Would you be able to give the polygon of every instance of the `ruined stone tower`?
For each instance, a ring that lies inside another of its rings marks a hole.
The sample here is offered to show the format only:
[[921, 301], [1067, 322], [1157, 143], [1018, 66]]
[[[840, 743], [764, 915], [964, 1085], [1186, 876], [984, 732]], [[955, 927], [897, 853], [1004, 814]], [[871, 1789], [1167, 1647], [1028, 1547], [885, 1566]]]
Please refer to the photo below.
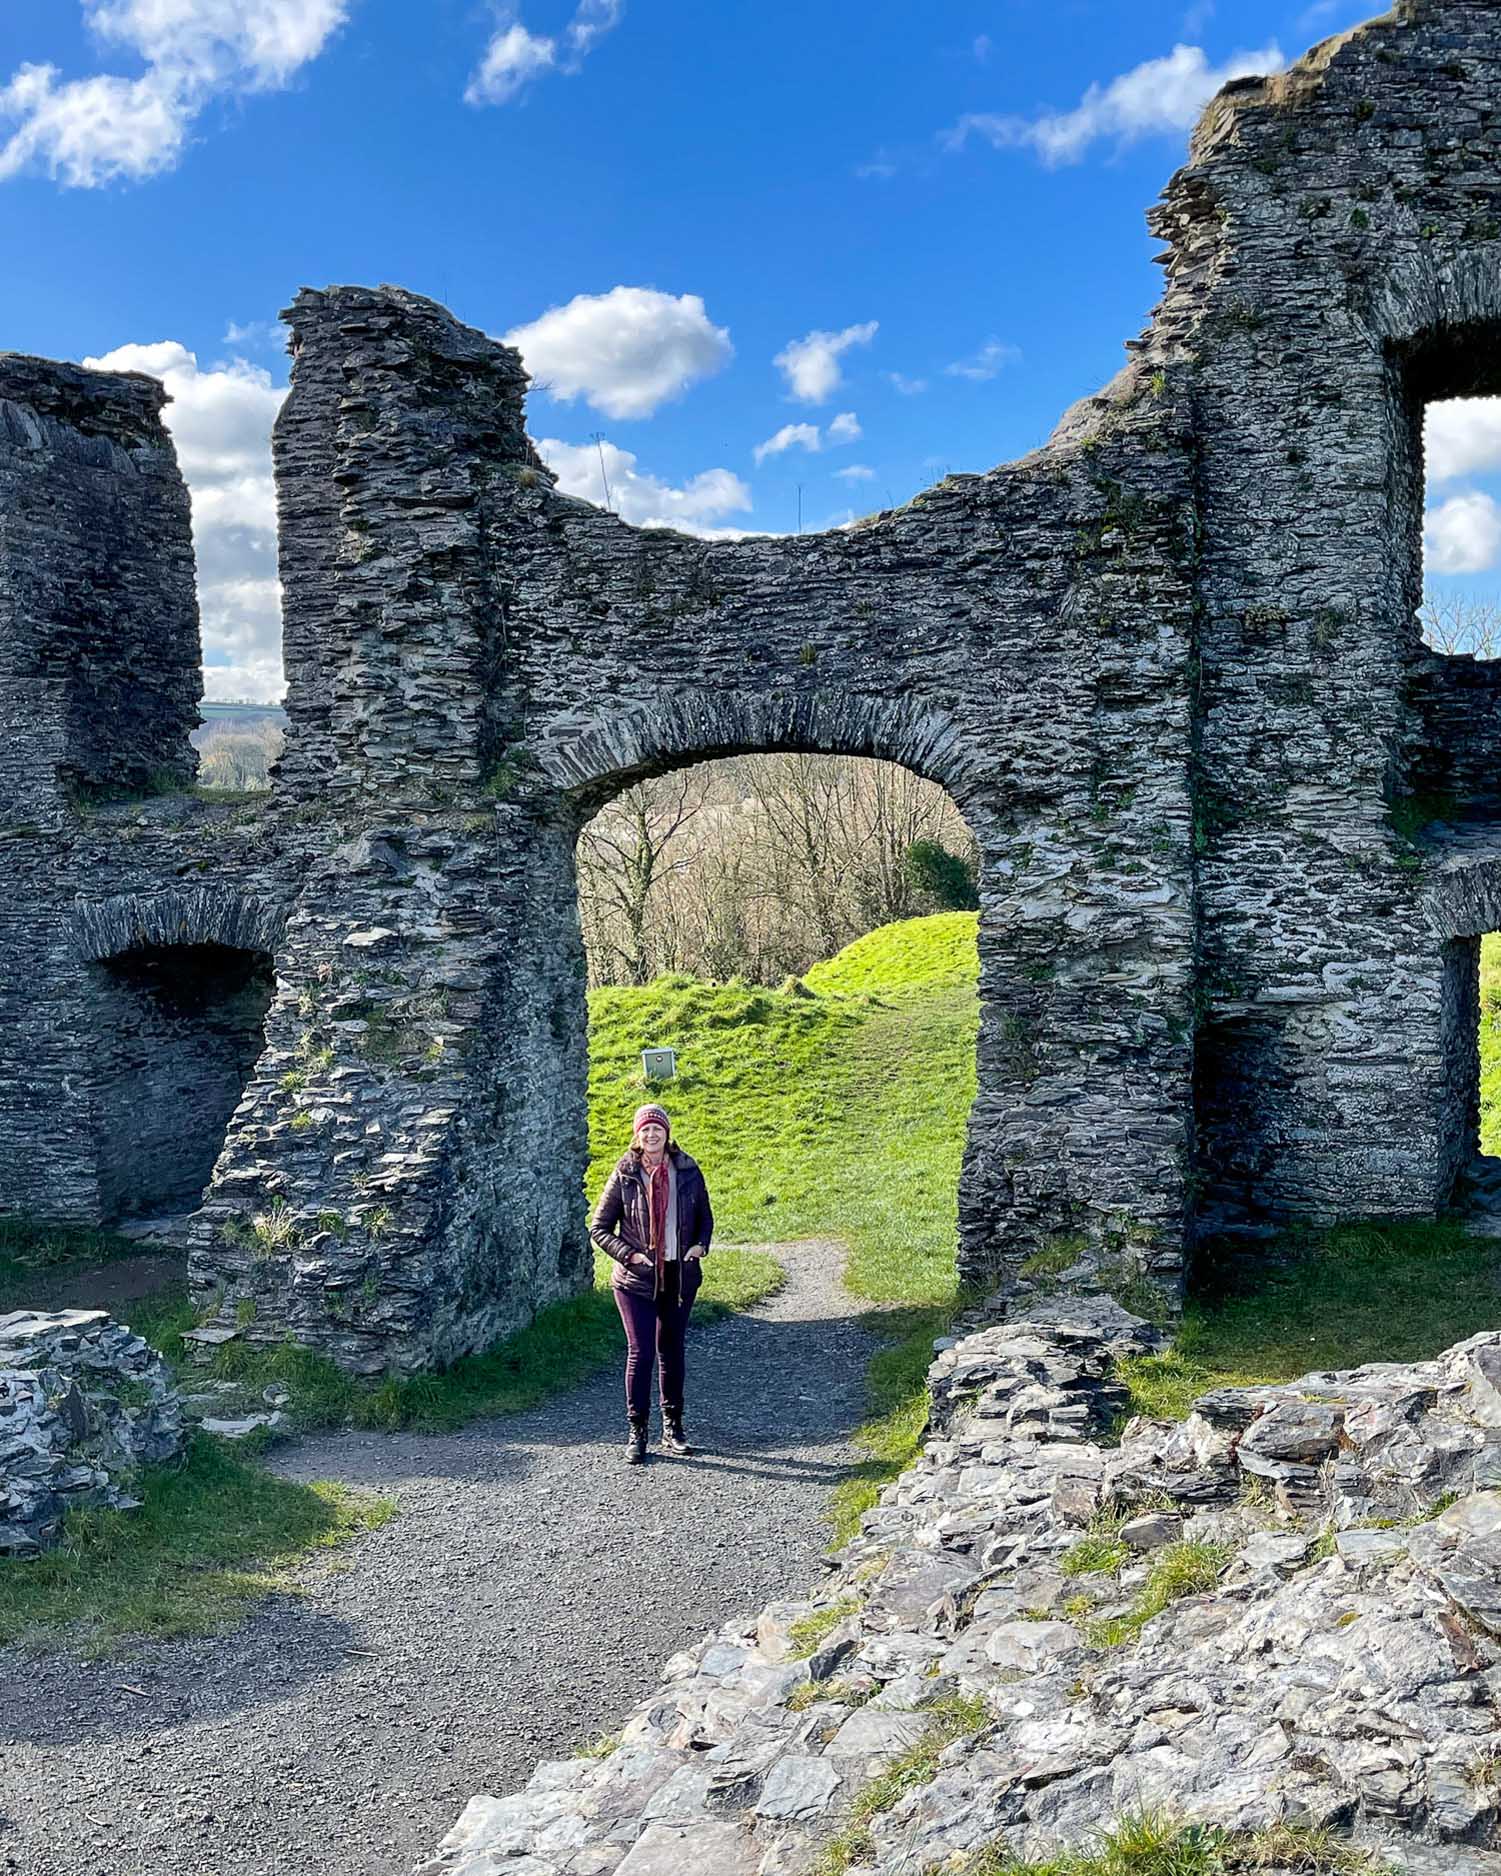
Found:
[[1103, 1275], [1176, 1287], [1186, 1247], [1207, 1226], [1431, 1213], [1449, 1203], [1475, 1145], [1477, 939], [1501, 923], [1501, 718], [1493, 669], [1427, 652], [1419, 639], [1422, 409], [1434, 397], [1501, 391], [1501, 15], [1479, 0], [1409, 0], [1274, 79], [1236, 81], [1212, 103], [1152, 222], [1167, 244], [1165, 297], [1118, 379], [1068, 414], [1045, 450], [982, 476], [955, 477], [865, 525], [824, 535], [709, 543], [640, 528], [558, 493], [527, 439], [519, 358], [427, 301], [391, 288], [303, 292], [292, 307], [293, 387], [276, 432], [291, 736], [270, 800], [258, 810], [138, 789], [188, 781], [197, 665], [186, 506], [148, 381], [0, 360], [0, 872], [0, 1208], [85, 1222], [192, 1204], [192, 1272], [208, 1335], [297, 1336], [359, 1371], [410, 1370], [480, 1346], [584, 1282], [585, 1036], [573, 845], [584, 818], [637, 777], [742, 750], [851, 751], [898, 761], [948, 788], [980, 842], [982, 1029], [960, 1204], [963, 1272], [990, 1276], [1058, 1234], [1084, 1238]]

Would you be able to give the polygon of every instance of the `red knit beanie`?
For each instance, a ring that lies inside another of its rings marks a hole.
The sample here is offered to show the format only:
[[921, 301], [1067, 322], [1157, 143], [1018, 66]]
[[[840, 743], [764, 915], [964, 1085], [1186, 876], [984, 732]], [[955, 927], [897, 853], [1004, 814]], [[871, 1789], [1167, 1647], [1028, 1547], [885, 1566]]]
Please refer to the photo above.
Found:
[[632, 1130], [634, 1138], [643, 1126], [655, 1122], [667, 1130], [670, 1139], [671, 1125], [669, 1116], [665, 1109], [654, 1103], [647, 1103], [638, 1108], [634, 1116]]

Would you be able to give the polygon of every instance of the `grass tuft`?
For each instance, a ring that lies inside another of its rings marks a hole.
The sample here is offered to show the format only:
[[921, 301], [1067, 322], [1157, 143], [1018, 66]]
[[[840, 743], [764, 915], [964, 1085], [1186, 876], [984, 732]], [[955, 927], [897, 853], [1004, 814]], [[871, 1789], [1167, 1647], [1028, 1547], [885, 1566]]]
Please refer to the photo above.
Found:
[[826, 1845], [813, 1876], [841, 1876], [872, 1854], [871, 1824], [876, 1817], [894, 1807], [906, 1793], [933, 1781], [941, 1754], [958, 1739], [973, 1736], [991, 1723], [993, 1715], [984, 1700], [970, 1696], [953, 1696], [919, 1709], [928, 1721], [921, 1738], [855, 1796], [846, 1827]]
[[1375, 1854], [1340, 1841], [1327, 1830], [1286, 1825], [1255, 1832], [1228, 1832], [1210, 1824], [1181, 1822], [1165, 1811], [1151, 1809], [1125, 1816], [1099, 1839], [1098, 1847], [1038, 1861], [1022, 1860], [1000, 1845], [991, 1846], [955, 1865], [955, 1876], [1255, 1876], [1256, 1872], [1276, 1872], [1283, 1876], [1391, 1876], [1391, 1866]]
[[816, 1610], [792, 1624], [788, 1631], [788, 1655], [793, 1660], [806, 1659], [813, 1655], [826, 1638], [848, 1616], [858, 1611], [860, 1605], [857, 1599], [847, 1598], [821, 1609]]
[[1118, 1538], [1100, 1535], [1090, 1535], [1079, 1539], [1060, 1559], [1060, 1571], [1066, 1577], [1105, 1573], [1114, 1574], [1124, 1567], [1131, 1555], [1129, 1547]]
[[1177, 1600], [1213, 1591], [1232, 1554], [1230, 1546], [1198, 1540], [1184, 1540], [1156, 1551], [1145, 1583], [1127, 1612], [1095, 1621], [1090, 1619], [1087, 1608], [1078, 1610], [1085, 1622], [1085, 1637], [1097, 1647], [1112, 1648], [1137, 1640], [1146, 1624]]
[[37, 1558], [0, 1567], [0, 1645], [44, 1646], [60, 1630], [91, 1659], [115, 1653], [127, 1637], [166, 1638], [214, 1633], [243, 1614], [248, 1603], [272, 1591], [292, 1592], [291, 1567], [312, 1552], [333, 1547], [387, 1522], [396, 1508], [391, 1500], [327, 1482], [301, 1484], [278, 1478], [205, 1435], [193, 1439], [181, 1465], [144, 1470], [134, 1485], [143, 1503], [134, 1510], [83, 1509], [68, 1514], [61, 1545]]

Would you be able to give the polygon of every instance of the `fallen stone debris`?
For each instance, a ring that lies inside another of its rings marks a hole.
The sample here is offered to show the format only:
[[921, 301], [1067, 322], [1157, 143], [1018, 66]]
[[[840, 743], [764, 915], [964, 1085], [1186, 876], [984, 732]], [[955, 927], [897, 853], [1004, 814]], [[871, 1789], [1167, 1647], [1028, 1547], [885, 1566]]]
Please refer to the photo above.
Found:
[[1501, 1821], [1501, 1331], [1475, 1336], [1430, 1361], [1310, 1374], [1286, 1384], [1209, 1391], [1182, 1424], [1135, 1417], [1114, 1437], [1127, 1397], [1115, 1361], [1160, 1348], [1160, 1334], [1106, 1298], [1064, 1297], [942, 1348], [930, 1373], [932, 1417], [924, 1456], [885, 1492], [816, 1594], [737, 1620], [666, 1663], [660, 1689], [628, 1715], [617, 1736], [575, 1759], [543, 1763], [520, 1794], [475, 1797], [419, 1876], [923, 1876], [1089, 1851], [1124, 1818], [1167, 1818], [1214, 1827], [1248, 1846], [1245, 1867], [1266, 1871], [1398, 1870], [1432, 1876], [1497, 1876]]
[[182, 1404], [169, 1365], [143, 1339], [102, 1311], [22, 1312], [0, 1315], [0, 1556], [31, 1558], [58, 1541], [66, 1512], [80, 1506], [135, 1507], [130, 1485], [140, 1467], [174, 1458], [182, 1451], [185, 1436]]

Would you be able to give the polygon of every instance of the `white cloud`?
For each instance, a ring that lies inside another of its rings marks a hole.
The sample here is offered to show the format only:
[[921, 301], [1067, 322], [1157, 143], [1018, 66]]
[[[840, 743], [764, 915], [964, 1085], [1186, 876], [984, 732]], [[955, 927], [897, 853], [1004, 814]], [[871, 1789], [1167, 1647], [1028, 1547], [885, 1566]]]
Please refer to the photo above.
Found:
[[226, 326], [223, 341], [225, 345], [263, 350], [285, 351], [286, 330], [277, 320], [253, 320], [242, 323], [230, 319]]
[[1431, 573], [1456, 574], [1484, 572], [1501, 560], [1501, 505], [1482, 492], [1455, 496], [1425, 513], [1423, 538], [1426, 570]]
[[834, 417], [824, 432], [816, 425], [806, 422], [787, 424], [753, 450], [754, 460], [758, 466], [767, 458], [797, 447], [816, 454], [825, 446], [834, 447], [859, 440], [863, 433], [858, 418], [853, 412], [843, 412]]
[[239, 359], [204, 370], [192, 352], [175, 341], [128, 345], [83, 363], [93, 368], [145, 372], [162, 380], [172, 399], [164, 412], [191, 495], [209, 694], [269, 699], [282, 691], [280, 591], [276, 566], [276, 511], [270, 452], [270, 429], [286, 392], [273, 384], [269, 373]]
[[857, 165], [853, 172], [857, 179], [890, 180], [898, 174], [898, 165], [888, 157], [882, 155]]
[[574, 76], [597, 42], [619, 23], [625, 0], [580, 0], [560, 39], [531, 33], [508, 4], [498, 8], [498, 25], [464, 94], [466, 103], [476, 106], [510, 103], [533, 80], [553, 71]]
[[968, 114], [943, 137], [949, 149], [962, 148], [973, 134], [999, 147], [1031, 147], [1049, 167], [1080, 161], [1094, 142], [1108, 137], [1123, 146], [1155, 133], [1191, 130], [1204, 106], [1225, 83], [1237, 77], [1279, 71], [1286, 62], [1278, 46], [1272, 42], [1260, 50], [1236, 53], [1220, 66], [1211, 67], [1201, 46], [1179, 44], [1166, 56], [1146, 61], [1104, 85], [1092, 84], [1074, 109], [1027, 118], [1018, 115]]
[[83, 0], [86, 20], [100, 38], [141, 58], [148, 69], [135, 79], [106, 75], [67, 81], [53, 65], [23, 64], [0, 89], [0, 121], [16, 126], [0, 148], [0, 181], [37, 168], [68, 187], [94, 188], [116, 180], [140, 180], [170, 168], [179, 160], [193, 123], [214, 96], [281, 89], [322, 50], [347, 15], [347, 0]]
[[1021, 355], [1019, 348], [991, 338], [970, 358], [953, 362], [944, 368], [946, 375], [961, 377], [976, 382], [988, 381], [996, 376], [1006, 365], [1020, 361]]
[[878, 329], [878, 322], [874, 320], [848, 327], [839, 332], [813, 331], [800, 340], [791, 341], [772, 361], [784, 375], [794, 398], [807, 403], [825, 403], [842, 382], [841, 355], [853, 346], [870, 344]]
[[1430, 481], [1440, 481], [1501, 466], [1501, 397], [1447, 400], [1428, 405], [1425, 415], [1424, 439], [1426, 472]]
[[818, 426], [808, 423], [786, 424], [772, 436], [754, 448], [753, 457], [758, 466], [769, 457], [783, 453], [792, 447], [799, 447], [811, 453], [817, 453], [821, 447], [821, 436]]
[[903, 396], [913, 396], [923, 394], [928, 388], [928, 381], [923, 378], [910, 378], [897, 371], [891, 371], [884, 374], [893, 387]]
[[741, 479], [723, 467], [705, 471], [676, 488], [638, 469], [638, 456], [607, 442], [574, 445], [555, 439], [540, 439], [535, 447], [558, 478], [561, 491], [609, 508], [627, 522], [644, 527], [668, 527], [705, 538], [739, 538], [746, 530], [711, 525], [727, 515], [751, 511], [752, 493]]
[[691, 383], [720, 369], [734, 353], [727, 330], [711, 324], [699, 295], [673, 296], [653, 289], [619, 286], [602, 295], [582, 295], [505, 334], [505, 342], [519, 348], [529, 371], [555, 400], [567, 403], [580, 396], [608, 417], [622, 419], [650, 416], [662, 403], [681, 394]]
[[873, 468], [862, 464], [852, 464], [835, 472], [837, 477], [851, 482], [873, 480], [876, 473]]
[[98, 34], [140, 54], [150, 65], [191, 76], [210, 86], [231, 82], [244, 88], [273, 89], [284, 85], [317, 54], [347, 15], [347, 0], [83, 0], [87, 17]]
[[513, 98], [533, 79], [557, 65], [557, 48], [554, 39], [534, 36], [519, 22], [513, 22], [492, 37], [482, 61], [465, 91], [465, 101], [471, 105], [502, 104]]
[[571, 54], [581, 60], [592, 50], [595, 43], [617, 25], [623, 11], [624, 0], [581, 0], [565, 32], [565, 42]]

